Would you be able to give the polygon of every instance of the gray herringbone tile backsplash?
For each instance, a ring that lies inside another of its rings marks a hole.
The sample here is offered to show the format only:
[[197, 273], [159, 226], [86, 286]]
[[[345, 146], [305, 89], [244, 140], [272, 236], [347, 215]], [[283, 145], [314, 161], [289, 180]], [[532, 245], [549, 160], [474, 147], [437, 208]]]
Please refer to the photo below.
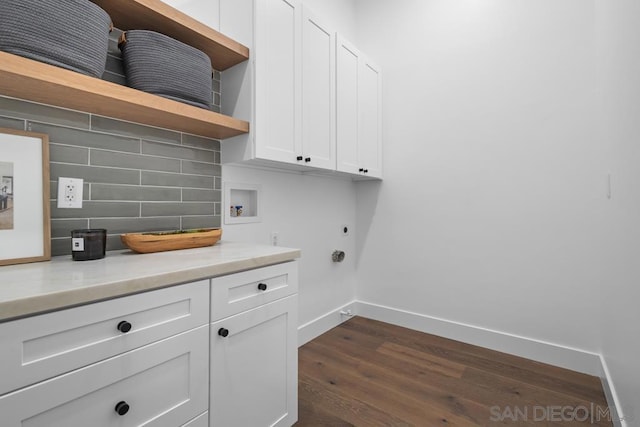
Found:
[[[71, 254], [70, 230], [80, 228], [106, 228], [108, 232], [108, 250], [122, 249], [119, 234], [129, 232], [141, 232], [210, 227], [219, 227], [221, 215], [221, 190], [220, 141], [65, 109], [0, 96], [0, 127], [18, 129], [48, 134], [50, 142], [50, 158], [52, 251], [53, 255]], [[84, 207], [80, 209], [57, 209], [57, 183], [59, 177], [84, 178]], [[111, 47], [105, 80], [124, 83], [119, 52]], [[214, 76], [214, 109], [219, 111], [219, 72]]]

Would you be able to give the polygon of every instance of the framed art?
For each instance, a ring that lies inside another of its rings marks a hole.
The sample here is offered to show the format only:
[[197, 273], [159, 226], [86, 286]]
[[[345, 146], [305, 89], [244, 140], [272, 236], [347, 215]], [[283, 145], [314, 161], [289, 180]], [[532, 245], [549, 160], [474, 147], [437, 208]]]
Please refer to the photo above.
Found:
[[50, 241], [49, 146], [48, 135], [0, 128], [0, 266], [49, 260], [51, 256]]

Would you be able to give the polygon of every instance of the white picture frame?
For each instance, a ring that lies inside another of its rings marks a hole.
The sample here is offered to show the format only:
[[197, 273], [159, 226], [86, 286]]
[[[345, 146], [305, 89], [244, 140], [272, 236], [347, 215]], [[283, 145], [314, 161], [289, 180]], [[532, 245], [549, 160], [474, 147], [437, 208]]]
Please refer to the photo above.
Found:
[[0, 266], [33, 262], [46, 261], [51, 259], [50, 224], [50, 202], [49, 145], [48, 136], [43, 134], [0, 128]]

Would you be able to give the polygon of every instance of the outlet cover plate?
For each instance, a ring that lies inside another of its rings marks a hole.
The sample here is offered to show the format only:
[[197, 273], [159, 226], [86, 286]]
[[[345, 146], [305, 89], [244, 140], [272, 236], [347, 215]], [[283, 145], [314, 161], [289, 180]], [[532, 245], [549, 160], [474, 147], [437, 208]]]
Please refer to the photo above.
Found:
[[82, 208], [83, 192], [83, 179], [73, 178], [68, 178], [60, 177], [58, 181], [58, 191], [57, 204], [58, 208]]

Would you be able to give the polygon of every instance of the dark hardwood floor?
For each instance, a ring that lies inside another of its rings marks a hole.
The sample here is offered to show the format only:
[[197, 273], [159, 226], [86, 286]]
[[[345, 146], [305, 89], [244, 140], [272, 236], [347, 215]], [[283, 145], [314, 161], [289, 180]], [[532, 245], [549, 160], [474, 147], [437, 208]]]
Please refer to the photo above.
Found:
[[475, 346], [359, 317], [355, 317], [301, 347], [299, 351], [299, 421], [296, 426], [500, 426], [613, 426], [606, 415], [607, 406], [599, 378]]

